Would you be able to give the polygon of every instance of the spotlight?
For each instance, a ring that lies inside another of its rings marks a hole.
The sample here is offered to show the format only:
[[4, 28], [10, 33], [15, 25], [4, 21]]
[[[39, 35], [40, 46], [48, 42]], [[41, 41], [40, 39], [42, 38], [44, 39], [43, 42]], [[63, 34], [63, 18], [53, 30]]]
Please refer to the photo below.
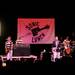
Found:
[[6, 63], [4, 61], [2, 64], [2, 67], [6, 67]]

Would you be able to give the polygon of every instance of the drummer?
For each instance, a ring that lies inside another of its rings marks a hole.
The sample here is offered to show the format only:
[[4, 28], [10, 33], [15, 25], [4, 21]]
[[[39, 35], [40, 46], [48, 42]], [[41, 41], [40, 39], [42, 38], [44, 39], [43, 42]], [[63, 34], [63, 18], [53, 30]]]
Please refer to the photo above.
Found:
[[21, 38], [18, 37], [16, 41], [16, 46], [18, 46], [24, 43], [23, 42], [21, 39]]

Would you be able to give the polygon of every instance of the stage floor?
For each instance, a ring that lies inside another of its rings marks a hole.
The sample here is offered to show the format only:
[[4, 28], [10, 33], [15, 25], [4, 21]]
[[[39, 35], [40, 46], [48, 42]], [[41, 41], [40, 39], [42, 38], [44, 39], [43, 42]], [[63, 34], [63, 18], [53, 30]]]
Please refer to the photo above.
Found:
[[[37, 60], [37, 56], [33, 55], [28, 55], [30, 56], [14, 56], [13, 55], [12, 60], [15, 60], [16, 59], [20, 61], [21, 59], [25, 59], [34, 58], [32, 59]], [[2, 63], [3, 62], [7, 60], [7, 57], [2, 55], [0, 55], [1, 60], [0, 58], [1, 61], [2, 59]]]
[[[27, 69], [25, 70], [29, 69], [27, 70], [31, 69], [32, 71], [32, 68], [36, 65], [34, 64], [38, 65], [35, 67], [39, 66], [38, 67], [44, 66], [42, 67], [47, 66], [49, 67], [54, 66], [55, 66], [56, 64], [57, 68], [59, 67], [57, 65], [62, 66], [60, 65], [66, 64], [75, 64], [75, 60], [72, 58], [63, 57], [62, 59], [56, 61], [55, 63], [50, 61], [51, 60], [45, 60], [39, 61], [41, 60], [36, 60], [34, 63], [33, 60], [34, 62], [33, 58], [26, 58], [29, 60], [25, 60], [21, 59], [21, 61], [18, 60], [14, 61], [16, 60], [10, 61], [3, 61], [5, 62], [0, 61], [0, 70], [16, 70], [14, 71], [18, 70], [16, 71], [20, 70], [24, 70]], [[49, 65], [50, 66], [48, 66], [48, 65]], [[65, 65], [65, 66], [66, 66], [67, 65]]]

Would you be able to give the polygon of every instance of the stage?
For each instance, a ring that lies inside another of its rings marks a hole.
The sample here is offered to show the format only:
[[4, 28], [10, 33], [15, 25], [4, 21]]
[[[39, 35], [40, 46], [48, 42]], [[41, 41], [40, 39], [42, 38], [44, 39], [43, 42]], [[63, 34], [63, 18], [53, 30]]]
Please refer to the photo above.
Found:
[[[37, 60], [37, 56], [31, 55], [27, 56], [12, 56], [12, 61], [15, 60], [21, 61], [21, 59], [34, 59], [34, 61]], [[0, 55], [0, 59], [2, 62], [7, 61], [7, 57], [2, 55]]]

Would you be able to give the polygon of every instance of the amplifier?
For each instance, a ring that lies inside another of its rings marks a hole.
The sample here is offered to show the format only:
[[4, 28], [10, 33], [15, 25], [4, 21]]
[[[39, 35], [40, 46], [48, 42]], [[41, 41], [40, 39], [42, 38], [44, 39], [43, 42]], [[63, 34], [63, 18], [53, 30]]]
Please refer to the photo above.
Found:
[[14, 48], [13, 52], [13, 56], [29, 56], [31, 53], [31, 51], [29, 47], [19, 46], [18, 46]]

